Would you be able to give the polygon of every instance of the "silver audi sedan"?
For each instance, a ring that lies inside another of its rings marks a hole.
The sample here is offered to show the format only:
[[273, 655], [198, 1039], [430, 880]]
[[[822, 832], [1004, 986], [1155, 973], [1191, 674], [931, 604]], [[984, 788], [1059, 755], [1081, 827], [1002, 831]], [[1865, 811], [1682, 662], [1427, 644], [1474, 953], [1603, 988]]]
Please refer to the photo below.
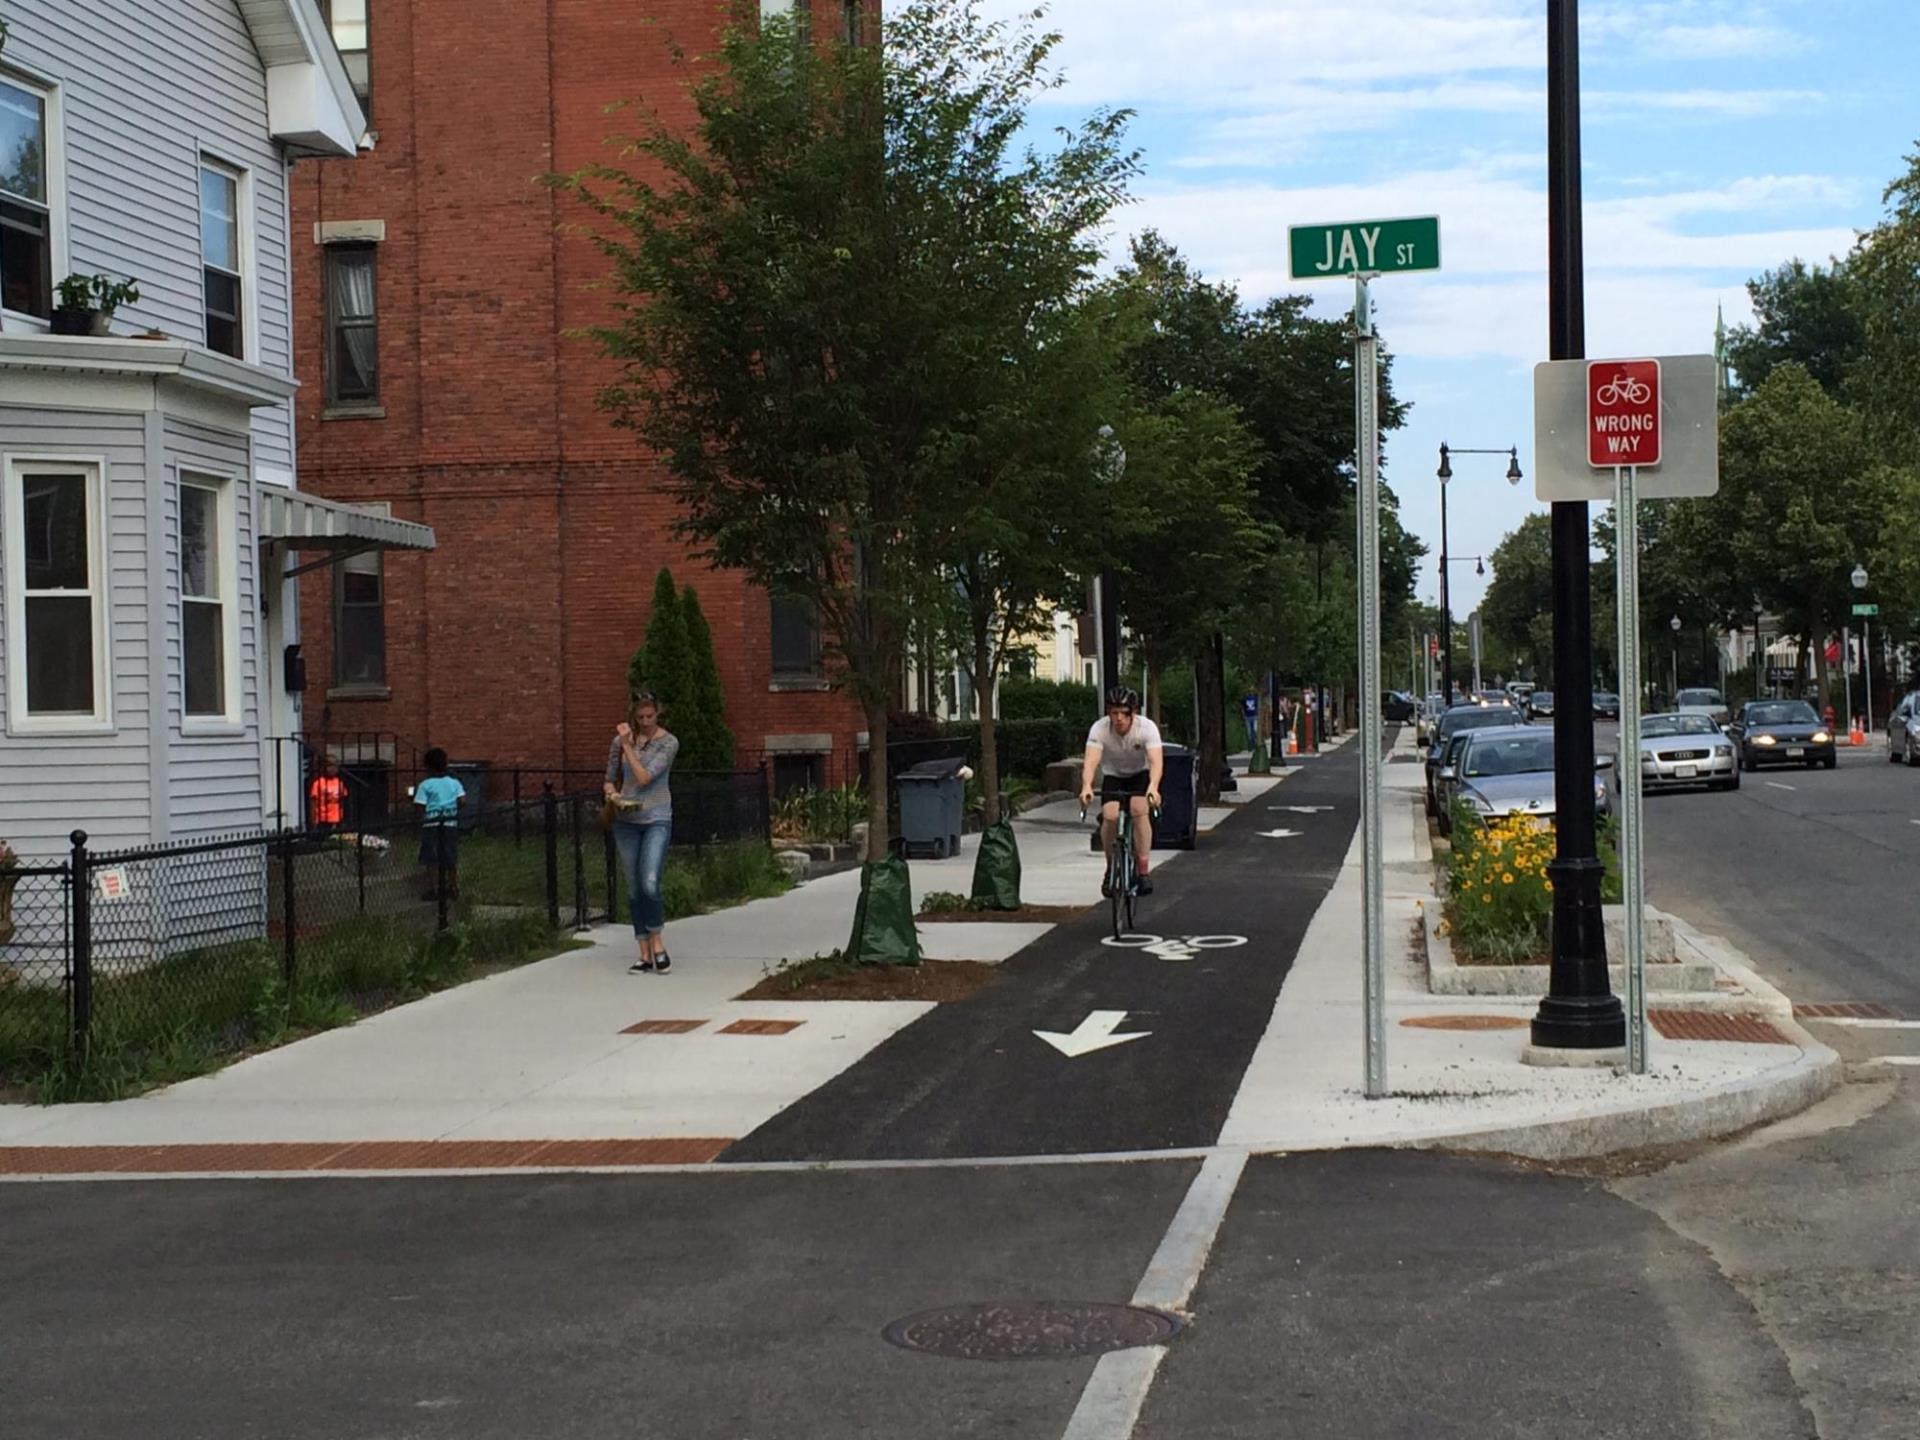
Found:
[[[1740, 776], [1734, 742], [1706, 715], [1690, 713], [1667, 713], [1645, 716], [1641, 723], [1641, 774], [1643, 791], [1703, 785], [1713, 789], [1739, 789]], [[1624, 773], [1616, 767], [1616, 785]]]

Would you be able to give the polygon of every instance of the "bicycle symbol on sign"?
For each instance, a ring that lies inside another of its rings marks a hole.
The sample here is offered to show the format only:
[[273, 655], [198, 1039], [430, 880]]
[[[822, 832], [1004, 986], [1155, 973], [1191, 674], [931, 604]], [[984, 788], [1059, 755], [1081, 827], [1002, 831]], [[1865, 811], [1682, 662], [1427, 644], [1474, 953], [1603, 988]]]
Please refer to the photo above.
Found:
[[1595, 402], [1602, 407], [1621, 405], [1642, 405], [1651, 399], [1651, 386], [1639, 379], [1622, 373], [1615, 376], [1613, 380], [1599, 387], [1595, 394]]

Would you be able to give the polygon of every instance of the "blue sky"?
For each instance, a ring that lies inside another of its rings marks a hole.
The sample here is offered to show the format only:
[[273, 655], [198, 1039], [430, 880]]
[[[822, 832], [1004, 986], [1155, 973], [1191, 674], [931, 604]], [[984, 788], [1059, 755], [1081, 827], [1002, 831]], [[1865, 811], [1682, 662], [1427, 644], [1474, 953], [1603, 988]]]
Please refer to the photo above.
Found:
[[[1058, 58], [1068, 80], [1035, 118], [1062, 123], [1100, 104], [1132, 107], [1148, 170], [1113, 239], [1149, 226], [1160, 229], [1212, 278], [1234, 281], [1248, 300], [1305, 289], [1327, 313], [1352, 303], [1350, 282], [1294, 286], [1286, 274], [1286, 229], [1293, 224], [1438, 214], [1445, 269], [1375, 283], [1376, 315], [1396, 359], [1397, 394], [1414, 404], [1408, 426], [1389, 440], [1386, 467], [1407, 524], [1438, 552], [1437, 445], [1518, 447], [1528, 483], [1509, 488], [1498, 457], [1456, 461], [1448, 514], [1454, 555], [1486, 554], [1539, 503], [1532, 498], [1531, 366], [1546, 357], [1545, 0], [1052, 0], [1048, 20], [1067, 36]], [[1745, 280], [1792, 257], [1825, 260], [1881, 215], [1880, 192], [1920, 142], [1920, 97], [1910, 77], [1920, 50], [1920, 3], [1910, 0], [1591, 0], [1581, 7], [1588, 349], [1592, 357], [1710, 351], [1717, 302], [1732, 325], [1749, 318]], [[1464, 616], [1483, 588], [1470, 563], [1454, 565], [1454, 610]], [[984, 0], [992, 14], [1030, 9], [1014, 0]], [[1436, 598], [1434, 554], [1418, 592]]]

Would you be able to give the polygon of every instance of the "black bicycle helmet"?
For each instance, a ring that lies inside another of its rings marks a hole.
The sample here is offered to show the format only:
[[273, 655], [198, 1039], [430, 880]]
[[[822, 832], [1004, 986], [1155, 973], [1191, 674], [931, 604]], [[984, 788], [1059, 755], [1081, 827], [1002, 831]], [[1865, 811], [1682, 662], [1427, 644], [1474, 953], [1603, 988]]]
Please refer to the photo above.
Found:
[[1140, 697], [1136, 691], [1125, 685], [1118, 685], [1107, 691], [1106, 702], [1108, 709], [1121, 708], [1137, 712], [1140, 707]]

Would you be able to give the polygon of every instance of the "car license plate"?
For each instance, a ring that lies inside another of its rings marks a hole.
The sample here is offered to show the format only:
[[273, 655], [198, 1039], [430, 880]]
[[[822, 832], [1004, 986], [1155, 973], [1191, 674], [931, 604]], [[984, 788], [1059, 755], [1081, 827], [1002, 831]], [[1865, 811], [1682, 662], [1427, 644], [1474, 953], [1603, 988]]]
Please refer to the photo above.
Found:
[[1698, 766], [1691, 764], [1684, 764], [1676, 767], [1676, 778], [1683, 779], [1695, 778], [1698, 773]]
[[1789, 758], [1799, 758], [1804, 756], [1805, 752], [1804, 747], [1791, 747], [1787, 749], [1786, 753]]

